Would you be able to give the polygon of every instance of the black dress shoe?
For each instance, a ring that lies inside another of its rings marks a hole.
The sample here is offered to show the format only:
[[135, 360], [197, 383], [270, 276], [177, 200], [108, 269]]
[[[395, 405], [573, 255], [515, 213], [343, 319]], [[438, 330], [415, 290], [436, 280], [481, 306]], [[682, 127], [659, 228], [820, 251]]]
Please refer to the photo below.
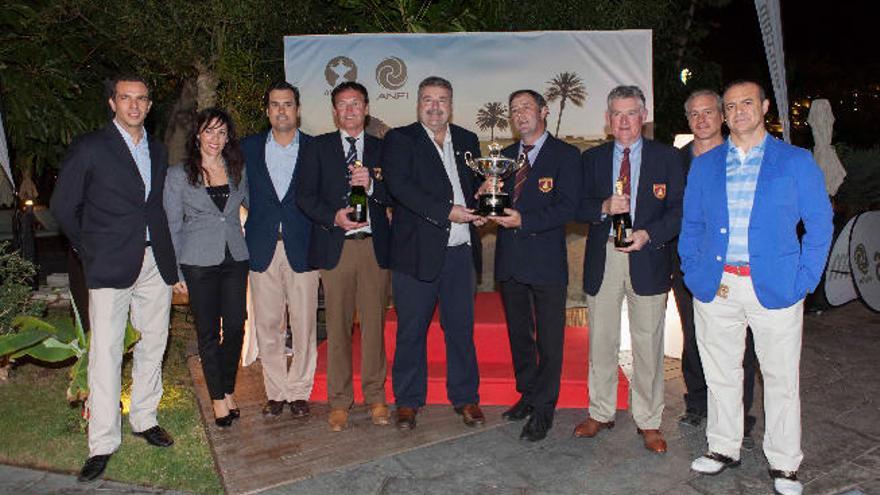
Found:
[[285, 401], [268, 400], [264, 406], [261, 413], [265, 416], [271, 416], [276, 417], [281, 415], [283, 411], [284, 407]]
[[552, 426], [552, 420], [547, 419], [543, 414], [532, 414], [528, 421], [525, 425], [521, 433], [520, 438], [528, 441], [535, 442], [545, 439], [549, 430]]
[[296, 400], [290, 403], [290, 410], [294, 417], [299, 418], [304, 418], [310, 415], [309, 403], [305, 400]]
[[223, 417], [218, 417], [220, 418], [215, 417], [215, 424], [219, 427], [224, 428], [229, 427], [232, 425], [235, 418], [231, 413]]
[[77, 478], [79, 482], [90, 482], [100, 477], [104, 472], [108, 462], [112, 454], [108, 454], [106, 455], [97, 455], [88, 458], [84, 464]]
[[229, 416], [231, 416], [233, 420], [234, 419], [239, 419], [240, 417], [240, 410], [239, 408], [229, 409]]
[[174, 441], [168, 432], [158, 425], [141, 432], [133, 432], [134, 435], [144, 438], [151, 445], [159, 447], [168, 447], [173, 445]]
[[522, 399], [521, 399], [502, 414], [502, 418], [509, 421], [517, 421], [522, 420], [531, 415], [533, 411], [533, 407]]

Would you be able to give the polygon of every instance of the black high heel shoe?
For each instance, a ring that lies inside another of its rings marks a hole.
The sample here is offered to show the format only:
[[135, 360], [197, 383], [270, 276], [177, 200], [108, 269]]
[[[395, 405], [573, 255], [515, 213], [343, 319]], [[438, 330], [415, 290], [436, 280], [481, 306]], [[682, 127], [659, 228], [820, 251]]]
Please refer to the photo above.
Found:
[[223, 417], [217, 418], [215, 416], [215, 424], [219, 427], [223, 428], [230, 427], [233, 423], [234, 417], [231, 413]]

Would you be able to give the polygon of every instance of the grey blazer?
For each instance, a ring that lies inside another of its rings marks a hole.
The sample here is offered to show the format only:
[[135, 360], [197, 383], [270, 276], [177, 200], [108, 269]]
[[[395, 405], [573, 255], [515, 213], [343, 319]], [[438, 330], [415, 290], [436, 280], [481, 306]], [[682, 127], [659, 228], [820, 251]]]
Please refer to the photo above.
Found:
[[248, 190], [245, 171], [242, 171], [241, 182], [236, 186], [230, 181], [230, 195], [222, 213], [208, 194], [204, 186], [193, 187], [188, 183], [185, 171], [181, 165], [169, 167], [166, 179], [164, 194], [164, 206], [168, 219], [168, 223], [177, 259], [179, 265], [212, 266], [221, 264], [225, 257], [225, 249], [227, 245], [232, 256], [236, 261], [247, 260], [249, 256], [240, 220], [240, 205], [248, 206]]

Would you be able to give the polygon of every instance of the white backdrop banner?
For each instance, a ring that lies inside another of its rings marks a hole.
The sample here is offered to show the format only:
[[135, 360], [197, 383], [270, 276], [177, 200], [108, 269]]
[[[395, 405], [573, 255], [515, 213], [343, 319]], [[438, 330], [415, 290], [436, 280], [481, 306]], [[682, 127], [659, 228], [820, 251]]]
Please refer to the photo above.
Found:
[[597, 140], [605, 137], [604, 113], [607, 93], [618, 84], [637, 85], [645, 92], [649, 114], [648, 121], [653, 121], [652, 60], [652, 32], [648, 30], [590, 31], [499, 33], [319, 35], [284, 37], [286, 80], [300, 89], [302, 128], [306, 133], [317, 134], [334, 130], [329, 94], [333, 87], [345, 81], [358, 81], [367, 88], [370, 96], [370, 112], [380, 129], [405, 125], [415, 121], [418, 84], [426, 77], [434, 75], [448, 79], [454, 87], [453, 122], [477, 133], [482, 140], [513, 138], [506, 120], [508, 95], [515, 90], [529, 88], [544, 94], [567, 94], [565, 98], [551, 98], [549, 104], [548, 130], [571, 142]]

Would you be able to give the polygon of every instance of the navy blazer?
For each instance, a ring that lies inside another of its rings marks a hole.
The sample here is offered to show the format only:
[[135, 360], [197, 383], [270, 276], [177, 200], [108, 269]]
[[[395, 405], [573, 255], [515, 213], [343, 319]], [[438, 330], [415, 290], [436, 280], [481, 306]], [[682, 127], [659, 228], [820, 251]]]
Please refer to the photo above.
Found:
[[[395, 203], [392, 225], [390, 263], [391, 269], [404, 273], [423, 281], [432, 281], [439, 275], [444, 259], [450, 231], [450, 221], [448, 217], [453, 205], [453, 190], [445, 168], [436, 147], [420, 122], [391, 130], [385, 135], [382, 161], [385, 166], [385, 173], [388, 189]], [[475, 156], [480, 156], [479, 141], [476, 134], [450, 123], [450, 130], [460, 182], [467, 208], [476, 208], [475, 193], [479, 185], [477, 175], [464, 163], [464, 154], [467, 150]], [[477, 229], [471, 223], [470, 234], [476, 272], [481, 273], [481, 246]]]
[[[515, 280], [522, 283], [548, 285], [568, 285], [568, 271], [565, 224], [572, 220], [580, 200], [582, 175], [578, 149], [548, 134], [525, 181], [521, 195], [513, 206], [522, 215], [522, 226], [516, 229], [498, 228], [495, 259], [495, 280], [500, 281]], [[504, 156], [516, 159], [520, 149], [520, 143], [516, 142], [501, 151]], [[504, 181], [504, 190], [512, 195], [516, 178], [512, 175]]]
[[300, 165], [303, 159], [304, 151], [312, 138], [298, 130], [299, 136], [299, 150], [296, 168], [284, 198], [278, 198], [267, 168], [265, 157], [265, 149], [269, 131], [249, 136], [241, 141], [241, 147], [245, 158], [249, 198], [248, 216], [245, 226], [246, 239], [250, 258], [250, 270], [263, 273], [269, 266], [276, 250], [279, 229], [281, 230], [285, 250], [289, 264], [294, 271], [300, 273], [313, 269], [307, 260], [311, 223], [295, 203], [295, 186]]
[[[297, 204], [313, 222], [309, 259], [311, 265], [321, 269], [333, 269], [338, 263], [342, 252], [345, 233], [343, 229], [335, 225], [335, 216], [338, 210], [349, 206], [348, 194], [350, 190], [348, 170], [340, 132], [336, 131], [316, 137], [307, 149], [298, 171], [297, 190]], [[373, 190], [368, 202], [372, 242], [377, 262], [381, 268], [388, 268], [388, 256], [390, 232], [386, 210], [388, 199], [383, 176], [379, 162], [382, 144], [381, 140], [365, 133], [362, 164], [370, 170]]]
[[[665, 293], [671, 287], [672, 253], [671, 241], [680, 233], [684, 184], [684, 158], [680, 150], [642, 137], [643, 143], [638, 188], [636, 199], [636, 215], [633, 219], [633, 230], [646, 230], [650, 237], [649, 241], [641, 250], [629, 253], [630, 275], [633, 288], [638, 295], [653, 295]], [[584, 264], [584, 291], [590, 295], [597, 295], [604, 276], [606, 247], [611, 229], [611, 214], [602, 218], [602, 202], [612, 195], [613, 151], [614, 141], [586, 150], [582, 155], [583, 171], [583, 197], [577, 213], [579, 221], [588, 222], [589, 227]]]
[[[807, 150], [790, 145], [768, 135], [756, 186], [748, 230], [748, 247], [752, 281], [757, 298], [764, 308], [775, 309], [789, 307], [803, 298], [818, 285], [826, 263], [833, 233], [832, 210], [825, 186], [823, 173]], [[727, 202], [727, 156], [730, 146], [729, 141], [694, 159], [689, 175], [684, 204], [684, 216], [679, 244], [682, 268], [687, 286], [698, 300], [709, 303], [713, 300], [720, 284], [729, 240], [729, 214]], [[800, 240], [796, 232], [801, 220], [806, 231]]]
[[82, 136], [74, 142], [62, 164], [51, 200], [51, 211], [83, 263], [87, 286], [91, 289], [110, 288], [121, 289], [131, 287], [139, 276], [143, 263], [147, 228], [149, 228], [153, 254], [163, 280], [170, 286], [178, 281], [177, 264], [163, 204], [163, 192], [167, 169], [167, 153], [165, 147], [151, 135], [147, 135], [151, 164], [151, 185], [149, 197], [144, 201], [145, 191], [144, 183], [133, 157], [117, 127], [111, 122], [103, 129]]

